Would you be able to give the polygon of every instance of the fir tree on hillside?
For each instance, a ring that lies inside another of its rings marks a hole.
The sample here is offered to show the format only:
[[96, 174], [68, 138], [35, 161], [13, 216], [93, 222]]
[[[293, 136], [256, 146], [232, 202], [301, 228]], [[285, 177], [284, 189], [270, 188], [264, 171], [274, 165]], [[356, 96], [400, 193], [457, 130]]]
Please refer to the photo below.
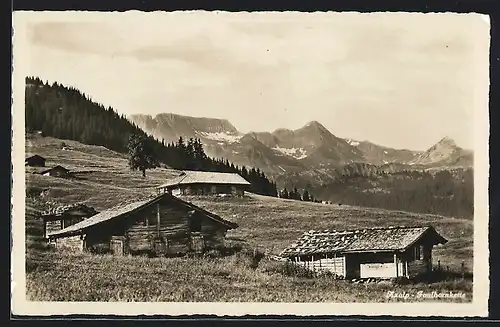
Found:
[[142, 172], [143, 177], [146, 177], [146, 169], [153, 169], [159, 166], [159, 162], [157, 157], [148, 139], [142, 136], [132, 134], [129, 138], [128, 146], [129, 162], [129, 167], [133, 170], [138, 170]]
[[311, 199], [308, 191], [306, 190], [304, 190], [304, 192], [302, 196], [302, 201], [311, 201]]

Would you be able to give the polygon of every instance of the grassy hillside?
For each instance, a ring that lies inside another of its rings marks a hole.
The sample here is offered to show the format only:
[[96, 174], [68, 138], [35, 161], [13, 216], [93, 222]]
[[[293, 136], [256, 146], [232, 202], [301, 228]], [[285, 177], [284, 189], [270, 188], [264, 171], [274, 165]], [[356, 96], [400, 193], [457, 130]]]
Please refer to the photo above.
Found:
[[[48, 159], [47, 165], [63, 164], [76, 172], [71, 180], [26, 173], [27, 189], [26, 232], [27, 254], [26, 261], [28, 298], [32, 300], [113, 301], [278, 301], [295, 302], [328, 301], [348, 302], [357, 301], [390, 301], [385, 296], [386, 292], [396, 288], [389, 283], [354, 284], [325, 277], [311, 278], [306, 275], [290, 275], [283, 272], [283, 267], [266, 259], [257, 261], [253, 251], [277, 254], [305, 231], [312, 229], [334, 229], [399, 225], [432, 224], [451, 242], [434, 251], [434, 261], [440, 260], [442, 265], [456, 270], [464, 259], [468, 268], [472, 268], [472, 221], [439, 216], [304, 202], [254, 195], [239, 199], [188, 197], [184, 198], [225, 218], [238, 223], [240, 227], [228, 234], [228, 242], [242, 245], [244, 251], [228, 257], [200, 258], [153, 259], [133, 257], [116, 258], [108, 255], [72, 254], [49, 249], [43, 244], [41, 222], [36, 218], [46, 204], [53, 201], [64, 204], [83, 202], [101, 210], [121, 202], [145, 196], [175, 172], [167, 169], [151, 170], [145, 179], [140, 173], [128, 170], [125, 157], [101, 147], [89, 146], [70, 141], [64, 141], [71, 150], [62, 150], [61, 139], [30, 137], [26, 147], [27, 152], [40, 154]], [[471, 280], [452, 279], [433, 283], [398, 285], [397, 291], [460, 291], [466, 294], [466, 302], [472, 298]]]

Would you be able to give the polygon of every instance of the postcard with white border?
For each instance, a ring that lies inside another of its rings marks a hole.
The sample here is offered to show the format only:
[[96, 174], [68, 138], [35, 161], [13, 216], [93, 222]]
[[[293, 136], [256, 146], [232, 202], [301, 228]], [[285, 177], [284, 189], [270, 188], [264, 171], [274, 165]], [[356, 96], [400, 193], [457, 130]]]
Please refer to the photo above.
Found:
[[121, 315], [176, 315], [415, 316], [475, 317], [488, 315], [489, 273], [488, 229], [489, 73], [490, 24], [488, 16], [478, 14], [381, 12], [247, 12], [197, 11], [151, 12], [19, 11], [13, 13], [13, 79], [12, 314], [45, 316], [78, 314]]

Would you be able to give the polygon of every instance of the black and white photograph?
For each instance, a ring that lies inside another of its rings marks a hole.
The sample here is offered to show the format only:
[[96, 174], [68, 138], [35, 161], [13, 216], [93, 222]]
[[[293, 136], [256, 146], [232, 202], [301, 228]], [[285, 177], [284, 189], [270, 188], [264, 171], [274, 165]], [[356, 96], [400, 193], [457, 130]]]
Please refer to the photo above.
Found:
[[82, 314], [205, 314], [228, 315], [260, 314], [329, 315], [481, 316], [488, 315], [488, 118], [490, 26], [488, 16], [478, 14], [379, 12], [218, 12], [198, 11], [150, 12], [21, 12], [13, 12], [13, 98], [12, 299], [14, 312], [30, 315]]

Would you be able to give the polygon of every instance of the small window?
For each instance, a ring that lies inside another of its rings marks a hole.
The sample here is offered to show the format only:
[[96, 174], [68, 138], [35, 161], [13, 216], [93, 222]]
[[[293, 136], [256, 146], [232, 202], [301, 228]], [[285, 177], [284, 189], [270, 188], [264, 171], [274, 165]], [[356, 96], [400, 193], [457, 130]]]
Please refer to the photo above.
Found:
[[156, 226], [157, 222], [157, 217], [155, 216], [148, 216], [143, 218], [143, 223], [142, 221], [143, 226]]
[[415, 246], [414, 249], [414, 260], [423, 260], [423, 246], [421, 245], [419, 246]]
[[149, 216], [148, 219], [148, 225], [151, 226], [156, 226], [157, 224], [157, 220], [159, 219], [155, 216]]

